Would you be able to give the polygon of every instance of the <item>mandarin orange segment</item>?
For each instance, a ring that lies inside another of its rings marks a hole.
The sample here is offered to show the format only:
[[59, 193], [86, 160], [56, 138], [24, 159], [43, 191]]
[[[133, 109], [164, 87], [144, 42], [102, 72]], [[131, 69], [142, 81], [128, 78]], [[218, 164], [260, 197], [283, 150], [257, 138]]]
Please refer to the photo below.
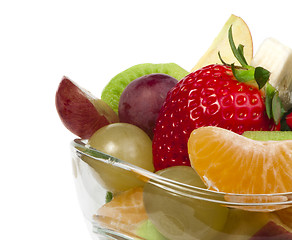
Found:
[[143, 200], [143, 189], [140, 187], [134, 188], [127, 191], [121, 193], [113, 198], [110, 202], [105, 204], [99, 209], [97, 214], [94, 218], [101, 226], [117, 231], [124, 233], [130, 233], [134, 231], [138, 227], [140, 223], [148, 218], [144, 207]]
[[209, 189], [223, 192], [245, 194], [260, 194], [292, 192], [292, 140], [276, 141], [260, 141], [252, 140], [228, 130], [216, 127], [204, 127], [194, 130], [191, 134], [188, 143], [188, 148], [191, 164], [200, 176]]

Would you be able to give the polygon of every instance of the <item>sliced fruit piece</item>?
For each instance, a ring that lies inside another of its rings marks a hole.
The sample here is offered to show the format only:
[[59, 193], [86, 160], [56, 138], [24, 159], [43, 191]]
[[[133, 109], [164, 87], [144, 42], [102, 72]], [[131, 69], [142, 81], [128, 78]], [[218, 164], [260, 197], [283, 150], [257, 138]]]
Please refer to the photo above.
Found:
[[249, 239], [252, 240], [268, 240], [266, 239], [273, 240], [292, 240], [292, 233], [288, 231], [283, 227], [277, 224], [272, 221], [270, 221], [262, 228]]
[[246, 23], [239, 16], [232, 15], [225, 24], [207, 51], [201, 58], [195, 66], [191, 71], [191, 73], [205, 66], [212, 64], [220, 64], [221, 60], [219, 58], [218, 53], [219, 51], [225, 62], [232, 63], [239, 65], [239, 63], [233, 54], [230, 48], [228, 37], [228, 30], [232, 24], [233, 34], [234, 40], [236, 45], [241, 44], [244, 46], [244, 54], [246, 59], [249, 64], [253, 56], [253, 43], [251, 34], [249, 29]]
[[101, 207], [98, 211], [94, 218], [101, 226], [107, 228], [123, 233], [134, 233], [141, 223], [148, 218], [144, 207], [143, 200], [143, 188], [135, 188], [127, 191], [123, 192], [116, 196], [114, 196], [112, 200]]
[[242, 135], [246, 137], [254, 140], [263, 141], [275, 141], [288, 140], [292, 140], [292, 132], [290, 131], [247, 131], [242, 134]]
[[[237, 134], [228, 130], [216, 127], [202, 127], [192, 132], [188, 142], [188, 148], [192, 167], [196, 170], [209, 189], [229, 193], [253, 194], [283, 193], [292, 191], [292, 163], [291, 159], [292, 151], [292, 140], [278, 141], [256, 141]], [[257, 200], [257, 197], [252, 200]]]
[[152, 140], [153, 136], [153, 129], [158, 116], [160, 110], [165, 100], [168, 91], [176, 85], [178, 81], [174, 78], [166, 74], [156, 73], [152, 73], [154, 74], [149, 74], [136, 79], [129, 83], [122, 93], [120, 99], [118, 112], [121, 123], [122, 122], [133, 124], [139, 127], [147, 133]]
[[66, 77], [64, 77], [60, 83], [57, 91], [55, 97], [55, 102], [57, 111], [63, 123], [67, 129], [81, 138], [87, 139], [97, 130], [102, 127], [111, 123], [118, 122], [118, 116], [106, 103], [101, 100], [94, 97], [91, 93], [84, 89], [80, 87], [75, 83]]
[[282, 101], [285, 110], [289, 110], [292, 106], [292, 49], [284, 45], [277, 40], [272, 38], [268, 38], [261, 44], [259, 48], [251, 62], [251, 66], [259, 66], [263, 67], [267, 69], [271, 72], [269, 83], [279, 91], [279, 96]]
[[[218, 204], [201, 200], [189, 198], [183, 195], [188, 193], [181, 190], [178, 194], [169, 191], [167, 186], [156, 187], [160, 184], [150, 182], [145, 184], [143, 196], [145, 208], [149, 218], [159, 232], [163, 234], [167, 238], [173, 240], [214, 239], [213, 237], [223, 228], [228, 214], [229, 209]], [[175, 166], [156, 172], [159, 175], [181, 183], [199, 187], [205, 187], [202, 181], [195, 171], [191, 167], [185, 166]]]
[[[145, 169], [153, 173], [154, 169], [152, 158], [152, 142], [146, 133], [136, 126], [126, 123], [114, 123], [104, 127], [95, 132], [89, 139], [88, 144], [92, 147], [100, 151], [115, 157], [119, 159]], [[114, 193], [121, 191], [127, 190], [134, 187], [142, 186], [144, 183], [138, 179], [136, 175], [132, 172], [128, 171], [116, 166], [117, 165], [94, 160], [93, 158], [87, 157], [83, 157], [83, 160], [91, 166], [94, 170], [96, 178], [98, 181], [105, 189]]]
[[115, 76], [115, 77], [111, 79], [102, 92], [101, 99], [107, 103], [116, 112], [118, 112], [118, 108], [120, 96], [123, 91], [128, 84], [132, 81], [140, 77], [153, 73], [162, 73], [167, 74], [179, 80], [180, 80], [189, 73], [186, 70], [174, 63], [156, 64], [146, 63], [144, 64], [139, 64], [129, 68]]

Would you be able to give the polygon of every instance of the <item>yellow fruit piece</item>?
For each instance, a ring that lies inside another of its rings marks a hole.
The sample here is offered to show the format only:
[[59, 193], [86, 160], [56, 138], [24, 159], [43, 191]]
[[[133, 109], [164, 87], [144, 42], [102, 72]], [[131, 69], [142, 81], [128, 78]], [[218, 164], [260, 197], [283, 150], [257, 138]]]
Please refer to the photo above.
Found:
[[236, 46], [240, 44], [244, 45], [244, 55], [248, 63], [250, 63], [252, 59], [253, 55], [253, 43], [251, 34], [249, 29], [246, 23], [239, 16], [232, 15], [225, 24], [209, 48], [206, 52], [192, 69], [191, 72], [193, 72], [205, 66], [212, 64], [217, 64], [215, 63], [222, 64], [218, 56], [218, 52], [220, 51], [221, 56], [226, 63], [235, 63], [236, 65], [240, 65], [236, 58], [234, 56], [230, 47], [228, 36], [228, 31], [231, 25], [232, 25], [233, 38]]
[[138, 226], [144, 221], [148, 218], [144, 207], [143, 200], [143, 189], [140, 187], [134, 188], [127, 191], [123, 192], [116, 196], [109, 202], [104, 205], [99, 209], [97, 214], [94, 218], [101, 226], [110, 229], [123, 233], [134, 233]]
[[[252, 140], [228, 130], [216, 127], [203, 127], [197, 129], [192, 132], [188, 142], [188, 147], [191, 164], [209, 189], [227, 193], [252, 194], [264, 194], [292, 192], [292, 140], [274, 141], [260, 141]], [[244, 202], [257, 201], [257, 197], [248, 197], [246, 201], [242, 198]], [[279, 196], [275, 198], [271, 198], [271, 201], [280, 200], [286, 200]], [[265, 198], [263, 202], [269, 202], [269, 199]]]
[[289, 208], [281, 209], [283, 210], [276, 211], [276, 215], [279, 217], [282, 222], [283, 223], [291, 229], [292, 229], [292, 207], [290, 206]]

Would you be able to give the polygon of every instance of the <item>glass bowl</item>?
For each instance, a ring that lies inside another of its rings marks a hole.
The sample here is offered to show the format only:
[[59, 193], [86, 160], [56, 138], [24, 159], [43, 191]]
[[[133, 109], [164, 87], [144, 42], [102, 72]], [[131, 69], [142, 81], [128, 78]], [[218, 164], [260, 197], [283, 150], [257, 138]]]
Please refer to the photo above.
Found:
[[262, 194], [255, 195], [233, 194], [213, 191], [187, 183], [178, 181], [150, 172], [98, 151], [88, 146], [86, 141], [77, 138], [71, 144], [74, 176], [80, 205], [93, 239], [140, 239], [163, 240], [222, 239], [226, 240], [263, 239], [285, 239], [292, 236], [292, 207], [292, 193]]

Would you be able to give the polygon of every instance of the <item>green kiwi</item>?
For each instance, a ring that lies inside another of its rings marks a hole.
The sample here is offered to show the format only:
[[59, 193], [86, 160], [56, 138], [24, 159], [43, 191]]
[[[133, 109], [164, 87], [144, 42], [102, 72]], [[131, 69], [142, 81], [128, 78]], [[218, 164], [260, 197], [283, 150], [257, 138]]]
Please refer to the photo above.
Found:
[[155, 64], [147, 63], [139, 64], [129, 68], [115, 76], [110, 81], [102, 91], [101, 99], [105, 102], [117, 113], [118, 109], [119, 101], [121, 94], [127, 85], [132, 81], [142, 76], [154, 73], [162, 73], [167, 74], [177, 79], [177, 80], [181, 80], [185, 76], [189, 74], [186, 70], [174, 63]]
[[292, 131], [247, 131], [242, 134], [242, 135], [246, 137], [254, 140], [265, 141], [270, 141], [268, 140], [275, 141], [288, 140], [292, 140]]

